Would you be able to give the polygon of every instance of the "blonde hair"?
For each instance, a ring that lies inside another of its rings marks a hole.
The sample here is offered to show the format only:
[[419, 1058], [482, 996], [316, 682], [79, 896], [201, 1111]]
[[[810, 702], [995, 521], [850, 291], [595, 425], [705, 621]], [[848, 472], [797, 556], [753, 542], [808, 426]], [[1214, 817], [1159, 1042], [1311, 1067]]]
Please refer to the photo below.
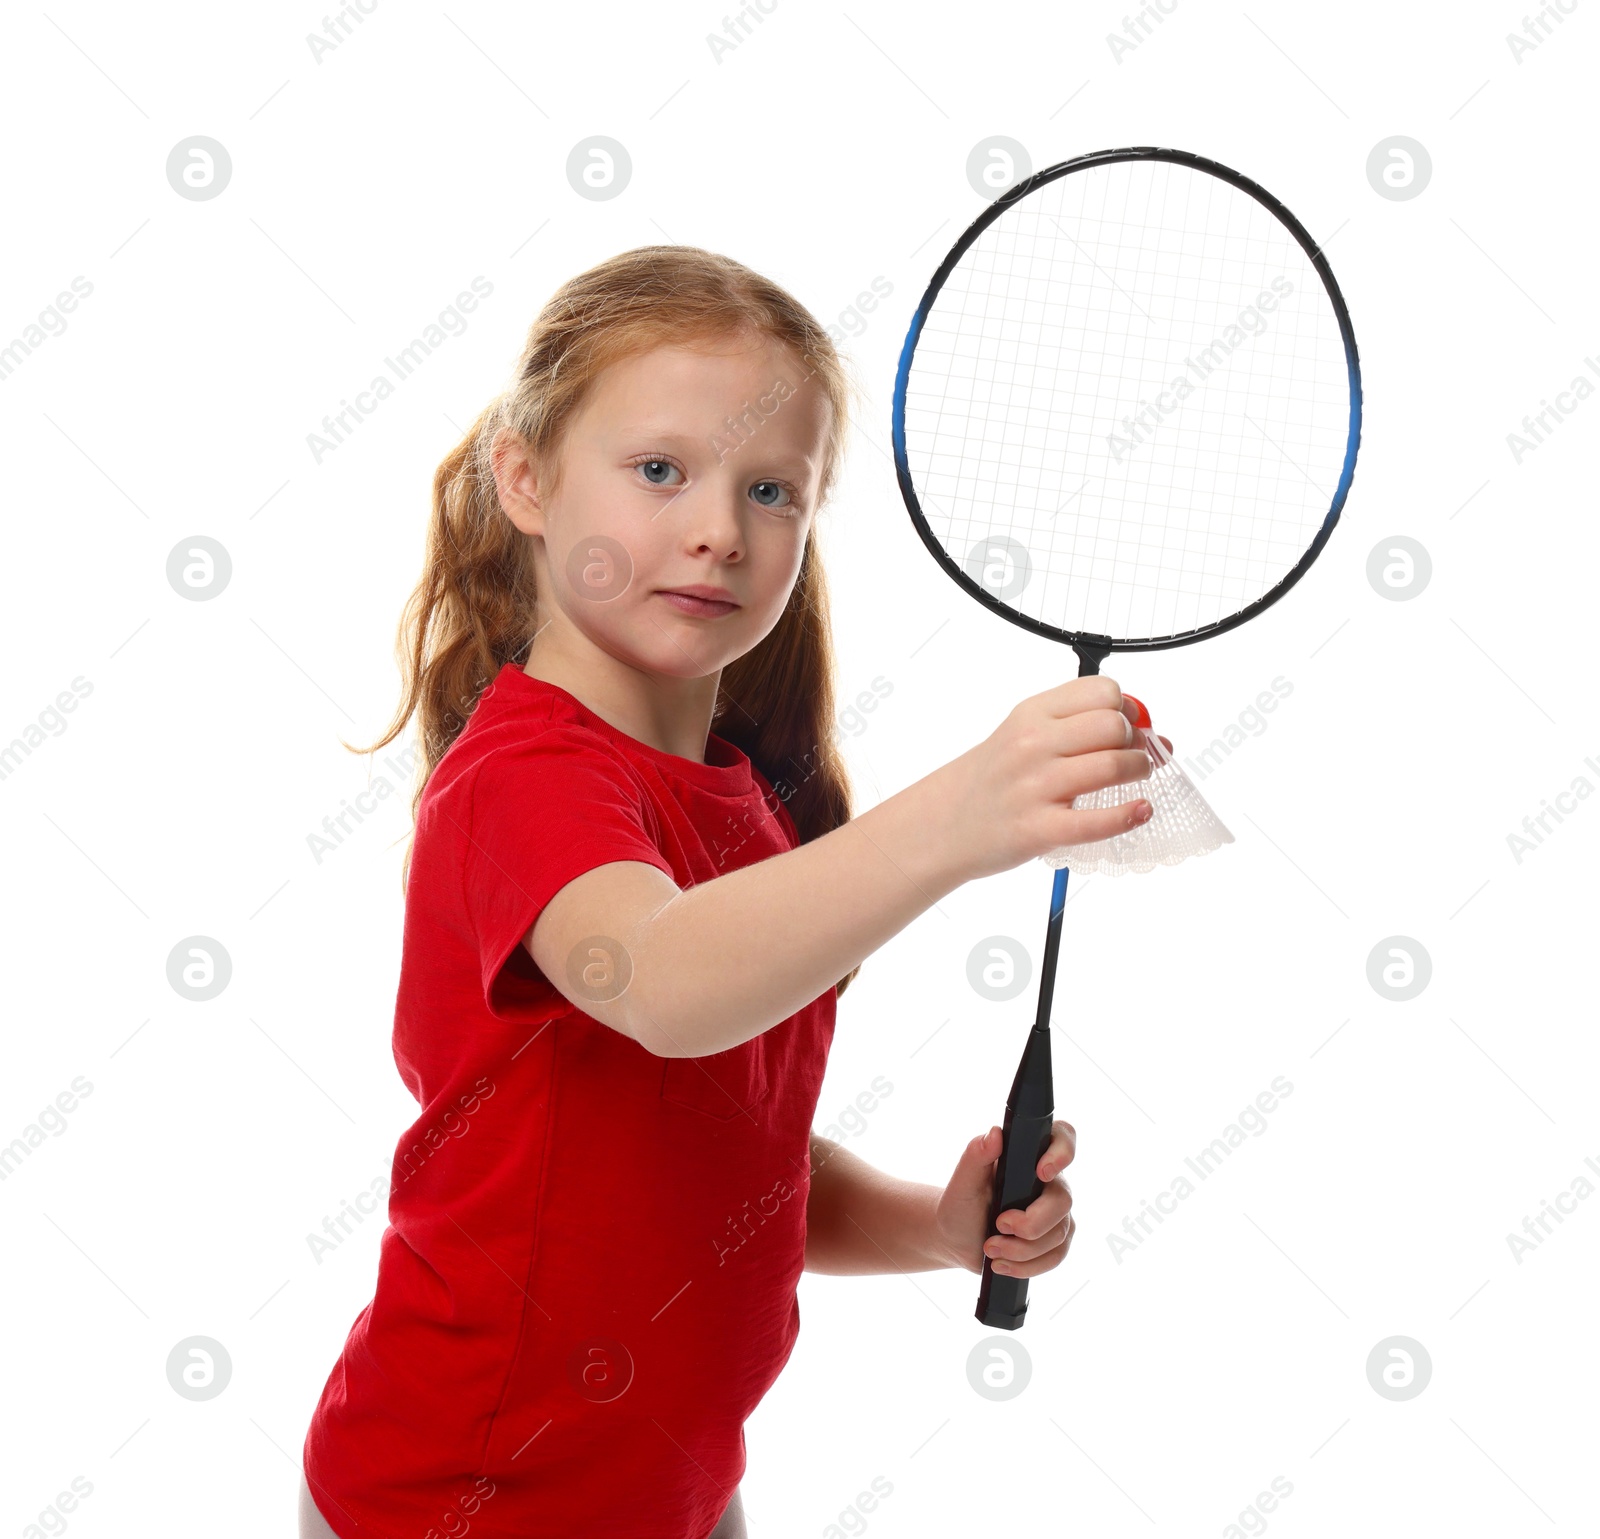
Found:
[[[429, 778], [504, 663], [522, 661], [533, 638], [536, 601], [532, 539], [518, 531], [499, 503], [490, 452], [502, 427], [516, 434], [558, 483], [562, 437], [597, 376], [611, 364], [663, 345], [701, 345], [741, 336], [767, 337], [791, 350], [831, 404], [830, 422], [818, 491], [818, 506], [828, 500], [841, 466], [854, 386], [826, 330], [789, 292], [730, 257], [694, 247], [655, 244], [620, 253], [567, 280], [554, 292], [531, 326], [510, 386], [487, 406], [435, 472], [422, 575], [402, 612], [395, 648], [403, 676], [402, 698], [390, 728], [365, 754], [389, 744], [417, 714], [421, 752], [412, 804], [413, 823]], [[827, 590], [813, 518], [790, 600], [776, 626], [752, 651], [723, 667], [713, 716], [717, 734], [744, 750], [787, 806], [802, 844], [827, 833], [851, 818], [851, 788], [835, 734], [835, 668]], [[401, 884], [410, 871], [408, 845]]]

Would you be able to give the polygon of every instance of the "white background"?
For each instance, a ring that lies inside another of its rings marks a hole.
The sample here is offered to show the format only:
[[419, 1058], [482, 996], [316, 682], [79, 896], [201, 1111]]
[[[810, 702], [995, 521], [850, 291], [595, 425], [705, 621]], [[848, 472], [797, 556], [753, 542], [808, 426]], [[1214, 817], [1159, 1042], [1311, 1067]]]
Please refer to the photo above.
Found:
[[[844, 698], [883, 676], [893, 690], [847, 745], [861, 810], [971, 746], [1019, 700], [1071, 674], [1071, 655], [988, 614], [935, 568], [904, 514], [887, 449], [893, 369], [911, 312], [941, 254], [984, 205], [964, 171], [975, 144], [1004, 134], [1040, 167], [1099, 147], [1160, 143], [1213, 156], [1264, 183], [1328, 246], [1362, 349], [1367, 421], [1350, 503], [1321, 560], [1281, 605], [1216, 641], [1111, 664], [1184, 755], [1220, 735], [1280, 675], [1293, 691], [1202, 785], [1238, 843], [1173, 871], [1074, 889], [1055, 1013], [1058, 1108], [1079, 1129], [1074, 1252], [1032, 1290], [1026, 1392], [997, 1404], [969, 1387], [975, 1277], [804, 1278], [796, 1354], [749, 1425], [745, 1502], [754, 1535], [824, 1535], [877, 1476], [893, 1493], [845, 1531], [1222, 1535], [1278, 1476], [1294, 1491], [1245, 1531], [1308, 1535], [1594, 1531], [1597, 1196], [1519, 1261], [1506, 1237], [1600, 1159], [1591, 968], [1598, 803], [1586, 799], [1518, 862], [1506, 838], [1579, 777], [1600, 787], [1593, 677], [1594, 401], [1516, 464], [1505, 437], [1600, 353], [1592, 280], [1595, 12], [1586, 0], [1519, 62], [1520, 5], [1209, 8], [1187, 0], [1119, 61], [1122, 6], [1018, 4], [943, 22], [924, 4], [778, 5], [718, 63], [718, 5], [422, 8], [383, 1], [319, 64], [320, 8], [86, 4], [12, 13], [6, 22], [4, 346], [80, 274], [94, 292], [0, 384], [8, 520], [0, 744], [22, 735], [78, 677], [93, 690], [0, 780], [7, 1008], [0, 1144], [23, 1133], [78, 1075], [93, 1088], [0, 1184], [7, 1290], [0, 1532], [23, 1533], [77, 1476], [94, 1488], [66, 1521], [81, 1534], [286, 1535], [307, 1417], [376, 1272], [377, 1219], [317, 1264], [305, 1236], [384, 1170], [415, 1109], [389, 1058], [410, 779], [344, 750], [385, 730], [397, 696], [393, 630], [419, 568], [431, 472], [511, 369], [530, 321], [558, 281], [621, 249], [670, 239], [727, 252], [775, 279], [842, 331], [866, 393], [844, 482], [825, 520]], [[818, 1126], [883, 1075], [894, 1087], [847, 1145], [893, 1173], [943, 1184], [963, 1144], [998, 1120], [1035, 995], [990, 1004], [967, 984], [967, 957], [991, 935], [1041, 947], [1050, 874], [1037, 863], [959, 890], [868, 960], [843, 1003]], [[494, 291], [453, 338], [320, 465], [306, 437], [479, 274]], [[1294, 1086], [1265, 1127], [1131, 1254], [1107, 1240], [1278, 1075]], [[167, 1354], [194, 1334], [222, 1342], [234, 1366], [225, 1394], [191, 1403], [167, 1386]], [[568, 151], [597, 133], [627, 146], [633, 178], [620, 197], [587, 201], [566, 180]], [[178, 197], [164, 171], [172, 147], [197, 134], [227, 147], [233, 180], [213, 201]], [[210, 1003], [183, 1000], [166, 981], [169, 952], [195, 934], [226, 947], [233, 979]], [[166, 579], [169, 552], [200, 534], [228, 550], [233, 578], [215, 601], [186, 602]], [[1421, 196], [1395, 202], [1368, 184], [1368, 153], [1397, 133], [1425, 144], [1434, 170]], [[1423, 1344], [1433, 1365], [1425, 1392], [1397, 1403], [1368, 1384], [1368, 1353], [1396, 1334]], [[1400, 935], [1432, 959], [1428, 988], [1398, 1004], [1368, 983], [1368, 955]], [[1369, 553], [1401, 534], [1432, 557], [1426, 590], [1399, 602], [1368, 582]], [[319, 864], [306, 839], [373, 776], [403, 789]], [[877, 277], [893, 294], [860, 325], [839, 320]]]

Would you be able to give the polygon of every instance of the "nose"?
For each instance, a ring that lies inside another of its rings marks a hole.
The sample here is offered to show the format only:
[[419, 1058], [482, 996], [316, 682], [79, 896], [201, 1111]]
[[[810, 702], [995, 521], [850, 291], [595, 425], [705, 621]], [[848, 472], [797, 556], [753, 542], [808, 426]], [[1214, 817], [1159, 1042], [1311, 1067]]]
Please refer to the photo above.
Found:
[[695, 554], [706, 552], [723, 561], [735, 561], [743, 552], [743, 511], [739, 503], [743, 494], [737, 482], [717, 476], [708, 477], [682, 497], [674, 500], [673, 507], [678, 510], [686, 549]]

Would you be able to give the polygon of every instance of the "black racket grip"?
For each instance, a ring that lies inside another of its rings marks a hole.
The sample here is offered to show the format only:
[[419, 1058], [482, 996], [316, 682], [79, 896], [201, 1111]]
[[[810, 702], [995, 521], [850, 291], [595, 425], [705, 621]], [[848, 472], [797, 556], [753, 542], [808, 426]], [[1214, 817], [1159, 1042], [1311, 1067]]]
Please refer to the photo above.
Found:
[[[1043, 1192], [1044, 1184], [1037, 1175], [1037, 1165], [1049, 1146], [1054, 1122], [1053, 1089], [1049, 1031], [1036, 1026], [1031, 1030], [1007, 1104], [1003, 1128], [1003, 1148], [996, 1166], [988, 1215], [987, 1236], [997, 1235], [996, 1221], [1001, 1211], [1025, 1208]], [[990, 1328], [1017, 1330], [1024, 1322], [1028, 1300], [1028, 1278], [993, 1274], [989, 1258], [985, 1255], [975, 1317]]]

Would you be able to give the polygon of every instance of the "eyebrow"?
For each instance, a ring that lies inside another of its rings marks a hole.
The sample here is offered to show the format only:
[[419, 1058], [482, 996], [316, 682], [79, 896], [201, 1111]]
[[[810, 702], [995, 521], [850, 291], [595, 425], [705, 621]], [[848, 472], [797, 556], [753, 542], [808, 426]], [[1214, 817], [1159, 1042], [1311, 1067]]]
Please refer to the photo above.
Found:
[[[647, 424], [625, 426], [619, 432], [619, 437], [647, 439], [666, 444], [708, 446], [712, 434], [689, 435]], [[775, 455], [771, 462], [785, 467], [801, 466], [808, 470], [815, 469], [815, 460], [808, 454], [796, 450]]]
[[624, 426], [619, 431], [619, 436], [630, 437], [648, 437], [670, 442], [689, 443], [699, 441], [698, 437], [677, 432], [671, 429], [648, 423]]

